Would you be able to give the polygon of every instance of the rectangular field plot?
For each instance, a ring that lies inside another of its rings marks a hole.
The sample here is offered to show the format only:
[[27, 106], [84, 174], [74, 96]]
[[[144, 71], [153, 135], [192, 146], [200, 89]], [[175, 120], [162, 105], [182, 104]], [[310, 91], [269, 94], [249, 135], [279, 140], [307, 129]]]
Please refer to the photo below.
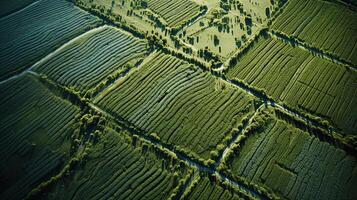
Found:
[[150, 60], [138, 70], [128, 74], [125, 78], [116, 83], [116, 85], [101, 93], [94, 101], [101, 108], [131, 123], [142, 130], [148, 133], [155, 133], [161, 140], [168, 144], [172, 144], [194, 153], [200, 157], [206, 159], [210, 158], [210, 151], [215, 149], [225, 136], [229, 136], [232, 129], [237, 127], [244, 117], [249, 116], [254, 110], [254, 98], [246, 93], [204, 72], [196, 67], [174, 57], [160, 53], [155, 53]]
[[192, 18], [196, 16], [200, 13], [200, 6], [193, 1], [189, 0], [168, 0], [170, 1], [164, 0], [148, 0], [148, 5], [149, 9], [161, 16], [167, 23], [169, 27], [178, 27], [182, 25]]
[[43, 0], [14, 14], [0, 19], [0, 61], [1, 65], [0, 72], [0, 80], [10, 76], [29, 67], [37, 61], [68, 41], [100, 23], [99, 19], [81, 10], [68, 1], [62, 0]]
[[357, 13], [353, 7], [349, 8], [345, 5], [337, 3], [333, 1], [311, 0], [302, 1], [296, 0], [289, 0], [288, 4], [281, 15], [274, 22], [272, 28], [273, 29], [280, 31], [286, 34], [294, 36], [313, 46], [328, 52], [334, 54], [338, 57], [357, 65], [357, 18]]
[[126, 65], [134, 65], [138, 60], [143, 58], [147, 48], [146, 42], [135, 38], [127, 33], [115, 28], [107, 26], [103, 26], [86, 33], [83, 37], [73, 40], [65, 47], [53, 53], [52, 57], [47, 58], [34, 67], [34, 71], [45, 74], [51, 79], [65, 86], [72, 86], [83, 92], [87, 91], [112, 74], [123, 72], [130, 67]]
[[0, 166], [0, 199], [22, 199], [42, 180], [50, 175], [65, 163], [64, 162], [68, 159], [71, 145], [71, 136], [76, 117], [80, 112], [78, 108], [66, 101], [62, 100], [55, 96], [35, 78], [29, 75], [25, 75], [2, 84], [0, 84], [0, 106], [1, 110], [0, 119], [0, 156], [2, 160]]
[[245, 134], [249, 137], [242, 142], [239, 148], [234, 150], [234, 154], [231, 154], [227, 162], [229, 173], [243, 177], [249, 181], [269, 188], [284, 199], [353, 199], [357, 194], [355, 188], [357, 181], [357, 167], [356, 158], [342, 150], [337, 148], [329, 143], [320, 140], [312, 134], [299, 129], [283, 120], [275, 118], [275, 115], [266, 113], [256, 118], [255, 123]]
[[107, 128], [104, 132], [98, 143], [94, 144], [93, 150], [89, 152], [85, 164], [75, 169], [71, 176], [65, 178], [59, 181], [48, 194], [47, 199], [91, 199], [95, 200], [100, 199], [158, 199], [158, 200], [167, 199], [173, 194], [173, 190], [177, 187], [179, 182], [188, 172], [186, 165], [180, 165], [177, 160], [174, 161], [161, 157], [154, 153], [153, 147], [148, 147], [147, 144], [143, 143], [138, 140], [135, 142], [130, 138], [124, 137], [119, 133]]
[[351, 134], [357, 130], [357, 106], [357, 73], [345, 67], [311, 55], [308, 51], [293, 47], [281, 41], [270, 38], [266, 40], [261, 38], [259, 42], [240, 60], [238, 64], [230, 69], [227, 74], [230, 79], [239, 79], [256, 88], [262, 89], [270, 96], [278, 101], [281, 101], [292, 108], [299, 109], [328, 118], [347, 134]]

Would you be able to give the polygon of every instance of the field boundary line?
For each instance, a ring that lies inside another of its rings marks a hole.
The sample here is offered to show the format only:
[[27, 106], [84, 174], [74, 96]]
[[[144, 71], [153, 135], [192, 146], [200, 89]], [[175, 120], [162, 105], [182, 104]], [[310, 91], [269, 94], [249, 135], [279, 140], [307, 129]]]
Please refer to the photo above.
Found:
[[117, 125], [128, 131], [132, 135], [130, 136], [135, 136], [140, 138], [144, 141], [151, 144], [156, 146], [175, 155], [178, 159], [183, 161], [189, 166], [194, 169], [210, 174], [214, 174], [222, 181], [228, 181], [233, 186], [242, 190], [246, 193], [256, 198], [261, 199], [265, 199], [267, 198], [255, 191], [244, 184], [231, 180], [227, 177], [221, 173], [216, 170], [204, 165], [197, 162], [193, 160], [184, 154], [173, 149], [169, 147], [169, 145], [161, 143], [161, 141], [155, 141], [149, 136], [131, 127], [132, 125], [127, 125], [127, 122], [119, 120], [115, 117], [109, 113], [97, 106], [92, 103], [88, 103], [89, 107], [97, 112], [102, 114], [111, 120]]
[[261, 104], [255, 111], [245, 124], [244, 123], [242, 128], [234, 134], [232, 138], [228, 143], [222, 153], [218, 158], [215, 164], [214, 163], [215, 168], [219, 167], [221, 163], [225, 160], [228, 155], [229, 157], [229, 152], [233, 147], [239, 137], [250, 125], [255, 117], [260, 114], [261, 110], [266, 109], [264, 108], [268, 105], [264, 104]]
[[[216, 175], [218, 179], [222, 181], [226, 181], [234, 187], [243, 192], [248, 196], [259, 199], [267, 199], [267, 197], [255, 190], [245, 183], [241, 183], [237, 181], [232, 180], [227, 177], [222, 173], [217, 171], [217, 170], [200, 163], [187, 156], [185, 153], [177, 151], [169, 145], [161, 142], [154, 139], [150, 136], [144, 133], [133, 125], [124, 120], [124, 121], [115, 117], [111, 114], [85, 99], [81, 98], [78, 94], [73, 93], [64, 86], [61, 85], [48, 78], [43, 78], [42, 75], [32, 71], [28, 72], [36, 78], [43, 82], [44, 86], [48, 88], [53, 94], [62, 99], [66, 100], [72, 104], [78, 106], [83, 109], [89, 109], [100, 114], [105, 117], [117, 126], [125, 130], [129, 133], [131, 137], [137, 137], [144, 141], [157, 147], [176, 156], [180, 160], [186, 163], [190, 167], [199, 171], [207, 174]], [[52, 91], [57, 90], [59, 91]]]
[[141, 68], [148, 63], [149, 60], [150, 62], [157, 53], [157, 50], [153, 50], [155, 51], [148, 52], [148, 56], [144, 58], [142, 62], [137, 66], [134, 67], [130, 69], [125, 73], [125, 72], [120, 76], [114, 80], [115, 81], [105, 87], [100, 91], [98, 91], [95, 95], [91, 97], [91, 100], [95, 100], [96, 99], [101, 98], [113, 90], [117, 85], [121, 83], [121, 82], [125, 77], [129, 76], [133, 73]]
[[67, 47], [71, 45], [82, 38], [88, 35], [93, 33], [93, 34], [97, 32], [101, 31], [109, 27], [108, 25], [101, 25], [103, 26], [96, 27], [87, 31], [80, 35], [74, 38], [73, 38], [52, 52], [48, 54], [44, 57], [31, 66], [28, 70], [30, 70], [40, 65], [49, 60], [55, 56], [61, 51]]

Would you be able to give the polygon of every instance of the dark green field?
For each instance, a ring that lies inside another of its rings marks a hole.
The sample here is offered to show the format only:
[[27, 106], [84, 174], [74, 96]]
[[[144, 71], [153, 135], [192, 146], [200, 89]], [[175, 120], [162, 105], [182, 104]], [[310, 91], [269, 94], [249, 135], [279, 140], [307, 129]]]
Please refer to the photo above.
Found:
[[89, 0], [2, 0], [0, 7], [0, 199], [9, 200], [31, 199], [84, 199], [136, 199], [234, 200], [239, 199], [310, 199], [357, 200], [357, 1], [351, 0]]

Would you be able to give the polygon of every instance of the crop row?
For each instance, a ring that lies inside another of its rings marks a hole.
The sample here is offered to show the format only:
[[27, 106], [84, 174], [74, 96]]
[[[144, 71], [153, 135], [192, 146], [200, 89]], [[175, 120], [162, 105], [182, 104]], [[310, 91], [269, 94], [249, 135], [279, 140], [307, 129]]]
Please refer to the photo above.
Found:
[[198, 179], [194, 184], [194, 185], [191, 189], [191, 191], [187, 191], [187, 196], [184, 197], [184, 199], [191, 199], [189, 200], [198, 199], [196, 200], [205, 199], [216, 200], [220, 199], [231, 200], [237, 200], [242, 198], [232, 190], [223, 187], [216, 183], [215, 180], [211, 180], [207, 177], [201, 177], [199, 181]]
[[357, 22], [357, 12], [351, 8], [341, 4], [331, 1], [327, 1], [307, 0], [302, 2], [297, 0], [289, 1], [283, 13], [273, 22], [272, 29], [280, 31], [286, 34], [291, 35], [311, 45], [322, 49], [325, 51], [333, 54], [356, 65], [357, 63], [357, 39], [356, 35], [357, 27], [356, 20]]
[[73, 87], [83, 92], [87, 91], [95, 86], [101, 81], [116, 71], [124, 71], [129, 63], [134, 64], [139, 59], [143, 58], [146, 51], [146, 43], [142, 40], [137, 39], [130, 35], [112, 27], [106, 26], [97, 29], [73, 41], [64, 48], [57, 52], [50, 58], [34, 67], [34, 71], [47, 75], [51, 79], [62, 85], [69, 87]]
[[8, 17], [0, 18], [0, 44], [0, 63], [2, 63], [2, 67], [0, 69], [0, 79], [3, 79], [15, 74], [19, 71], [28, 68], [38, 60], [46, 55], [75, 36], [79, 35], [92, 27], [96, 26], [100, 23], [99, 19], [75, 7], [70, 3], [64, 0], [43, 0]]
[[185, 23], [187, 21], [196, 16], [200, 13], [200, 6], [194, 2], [190, 0], [172, 0], [168, 1], [164, 0], [149, 0], [148, 3], [148, 7], [154, 12], [160, 15], [167, 22], [169, 27], [178, 27]]
[[[177, 145], [182, 148], [196, 154], [203, 158], [208, 159], [212, 150], [226, 137], [231, 135], [234, 128], [237, 128], [244, 118], [251, 114], [254, 110], [254, 98], [248, 95], [244, 92], [227, 84], [194, 66], [189, 64], [174, 57], [161, 53], [156, 53], [150, 61], [138, 70], [128, 74], [128, 76], [121, 80], [110, 90], [106, 90], [97, 97], [94, 102], [105, 110], [131, 123], [145, 132], [150, 133], [165, 143]], [[216, 156], [217, 152], [212, 152]]]
[[256, 116], [252, 123], [243, 134], [242, 138], [233, 150], [233, 153], [229, 155], [226, 172], [235, 176], [241, 176], [255, 184], [259, 184], [269, 188], [284, 199], [352, 199], [356, 194], [354, 187], [357, 183], [357, 167], [356, 158], [351, 155], [347, 155], [345, 151], [335, 147], [330, 144], [319, 139], [309, 132], [304, 131], [290, 124], [283, 120], [277, 118], [270, 112], [263, 112], [263, 114]]
[[80, 112], [78, 108], [67, 102], [56, 97], [41, 83], [30, 75], [25, 75], [0, 85], [0, 92], [2, 97], [0, 100], [1, 109], [0, 126], [0, 155], [4, 162], [0, 166], [1, 182], [0, 199], [22, 199], [38, 182], [60, 166], [67, 160], [70, 152], [71, 142], [71, 136], [76, 117]]
[[237, 64], [228, 71], [227, 76], [231, 79], [238, 79], [256, 88], [263, 90], [274, 99], [279, 102], [281, 101], [288, 106], [304, 112], [312, 113], [329, 119], [346, 133], [350, 134], [357, 129], [356, 107], [354, 106], [357, 102], [356, 94], [357, 90], [357, 73], [345, 67], [315, 56], [297, 47], [293, 47], [281, 41], [270, 38], [266, 39], [260, 38], [259, 40], [247, 54], [239, 60]]

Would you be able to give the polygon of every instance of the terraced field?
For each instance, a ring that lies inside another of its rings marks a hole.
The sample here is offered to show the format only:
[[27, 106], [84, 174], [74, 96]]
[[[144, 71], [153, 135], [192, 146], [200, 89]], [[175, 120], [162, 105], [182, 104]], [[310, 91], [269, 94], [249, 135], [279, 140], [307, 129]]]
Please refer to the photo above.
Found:
[[283, 199], [357, 199], [357, 90], [356, 51], [357, 0], [238, 0], [2, 0], [0, 4], [0, 156], [0, 199], [18, 200], [59, 199], [176, 199], [244, 199], [248, 200]]
[[178, 27], [182, 25], [199, 14], [200, 12], [200, 6], [193, 1], [189, 0], [172, 0], [168, 1], [164, 0], [148, 0], [148, 8], [159, 15], [166, 21], [168, 26], [171, 27]]
[[116, 86], [100, 94], [95, 100], [102, 109], [106, 110], [115, 115], [128, 121], [148, 133], [155, 133], [161, 141], [170, 144], [177, 145], [206, 159], [210, 158], [210, 152], [228, 135], [232, 134], [232, 129], [236, 128], [243, 118], [249, 116], [254, 111], [254, 99], [241, 90], [234, 88], [230, 85], [219, 80], [193, 66], [174, 57], [160, 53], [156, 53], [145, 65], [125, 78], [116, 83]]
[[11, 15], [4, 17], [0, 19], [0, 41], [2, 45], [0, 47], [0, 62], [2, 66], [0, 69], [0, 80], [4, 79], [28, 68], [37, 61], [72, 38], [79, 35], [87, 30], [96, 26], [100, 23], [99, 19], [75, 7], [70, 3], [64, 0], [42, 0], [35, 4]]
[[249, 128], [245, 134], [249, 137], [240, 143], [241, 145], [230, 156], [228, 164], [229, 168], [228, 173], [241, 176], [248, 180], [268, 187], [277, 193], [284, 199], [353, 199], [356, 195], [354, 188], [357, 183], [357, 165], [355, 156], [349, 155], [344, 151], [333, 146], [329, 143], [320, 140], [308, 132], [302, 130], [280, 119], [278, 119], [272, 114], [266, 114], [258, 116], [253, 125]]
[[[357, 38], [355, 33], [357, 32], [357, 17], [356, 8], [353, 6], [350, 7], [346, 5], [336, 3], [333, 1], [309, 0], [302, 2], [297, 0], [288, 1], [288, 4], [281, 15], [273, 23], [272, 29], [279, 31], [297, 38], [307, 43], [312, 46], [319, 48], [351, 63], [355, 66], [357, 65]], [[301, 15], [301, 10], [305, 11]]]
[[155, 154], [153, 148], [142, 142], [138, 141], [134, 142], [122, 132], [117, 132], [109, 128], [103, 131], [103, 137], [100, 142], [96, 144], [89, 155], [85, 164], [77, 170], [75, 174], [63, 180], [48, 193], [47, 199], [107, 199], [111, 198], [118, 199], [166, 199], [172, 195], [175, 188], [179, 184], [179, 180], [187, 174], [187, 170], [184, 165], [174, 164], [174, 161], [170, 162]]
[[133, 36], [127, 33], [109, 26], [105, 26], [90, 31], [67, 44], [65, 47], [58, 50], [49, 57], [42, 60], [34, 66], [34, 71], [47, 75], [51, 79], [56, 81], [56, 82], [69, 87], [73, 87], [82, 92], [86, 92], [95, 86], [110, 75], [124, 73], [128, 68], [133, 67], [141, 58], [142, 60], [147, 49], [147, 45], [145, 41], [134, 38]]
[[344, 66], [336, 64], [322, 58], [311, 55], [309, 52], [272, 38], [266, 39], [261, 38], [255, 46], [240, 60], [236, 66], [228, 70], [227, 76], [231, 79], [239, 79], [252, 86], [263, 90], [270, 96], [278, 101], [281, 101], [287, 105], [296, 109], [313, 113], [320, 116], [326, 117], [348, 134], [355, 134], [357, 127], [357, 107], [355, 106], [357, 103], [357, 73]]
[[40, 82], [31, 75], [26, 75], [0, 85], [0, 93], [2, 98], [0, 98], [1, 111], [0, 124], [0, 154], [2, 161], [0, 167], [0, 199], [23, 199], [28, 193], [34, 187], [50, 174], [57, 171], [68, 160], [71, 144], [71, 136], [74, 129], [76, 117], [80, 112], [79, 108], [55, 96]]

